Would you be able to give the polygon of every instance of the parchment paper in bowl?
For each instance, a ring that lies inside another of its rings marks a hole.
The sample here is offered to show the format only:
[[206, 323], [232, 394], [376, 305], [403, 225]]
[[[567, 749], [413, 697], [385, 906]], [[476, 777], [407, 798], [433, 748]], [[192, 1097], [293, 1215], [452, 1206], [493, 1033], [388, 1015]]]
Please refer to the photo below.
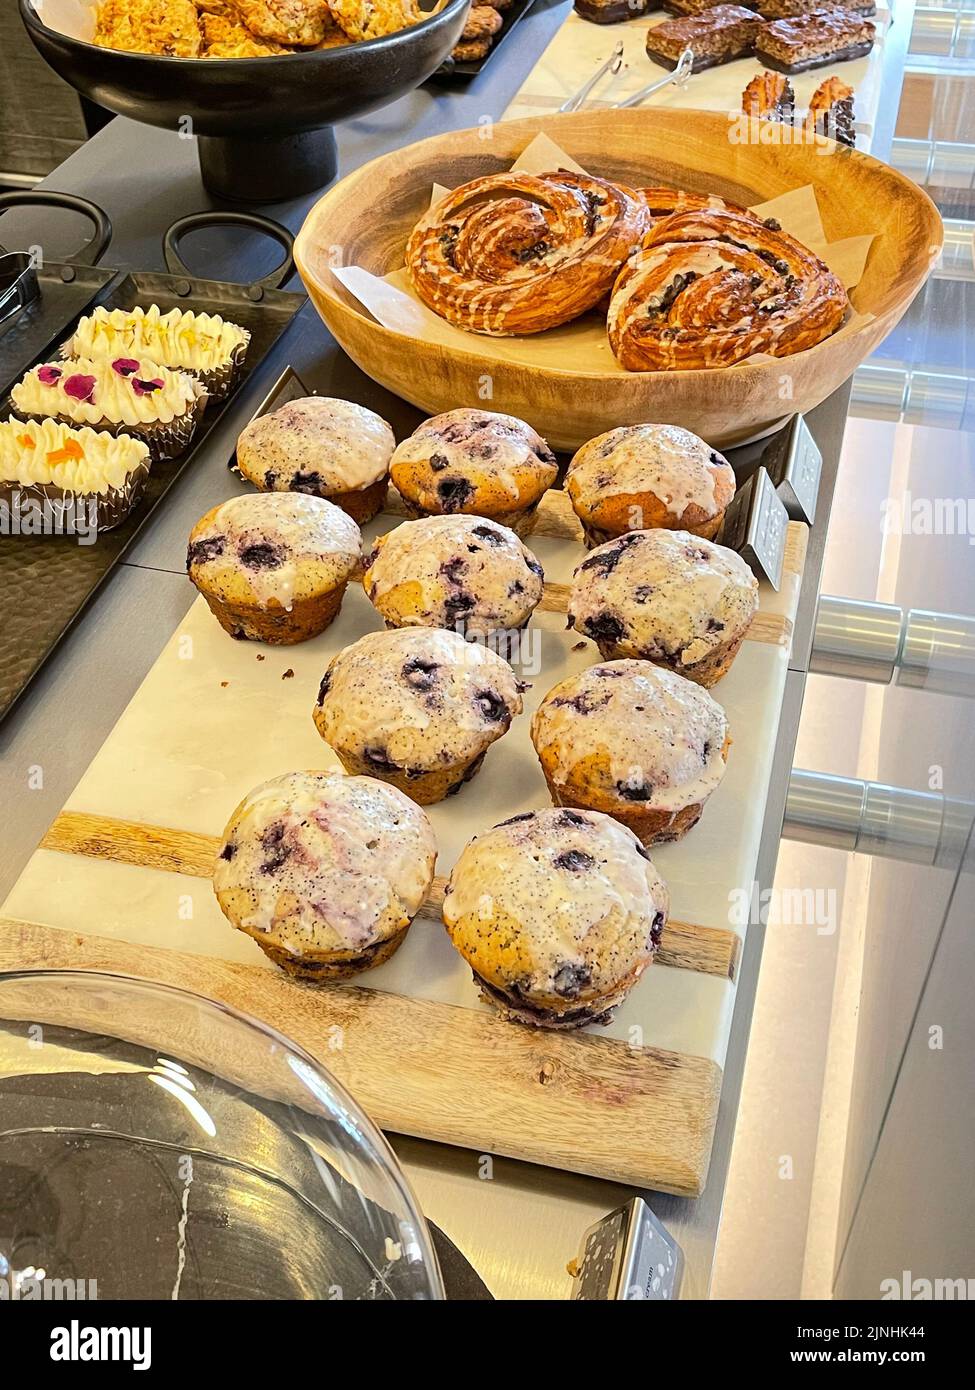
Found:
[[39, 19], [49, 28], [74, 39], [90, 43], [94, 41], [95, 23], [95, 12], [100, 0], [31, 0], [32, 6]]
[[[420, 302], [413, 292], [405, 266], [380, 277], [359, 266], [332, 267], [332, 273], [382, 326], [404, 335], [459, 352], [476, 352], [483, 357], [553, 371], [582, 375], [615, 373], [630, 375], [616, 361], [607, 338], [605, 317], [594, 311], [564, 325], [532, 336], [499, 338], [469, 333], [447, 322]], [[776, 218], [783, 228], [829, 265], [848, 291], [853, 293], [863, 273], [873, 236], [865, 235], [827, 242], [814, 190], [808, 184], [752, 208], [759, 216]], [[513, 167], [514, 172], [540, 174], [560, 167], [583, 173], [582, 168], [543, 132], [531, 141]], [[857, 313], [852, 296], [853, 310], [833, 338], [853, 333], [873, 316]], [[431, 206], [441, 199], [448, 190], [436, 184], [432, 191]], [[767, 354], [757, 354], [746, 360], [750, 363], [771, 360]]]

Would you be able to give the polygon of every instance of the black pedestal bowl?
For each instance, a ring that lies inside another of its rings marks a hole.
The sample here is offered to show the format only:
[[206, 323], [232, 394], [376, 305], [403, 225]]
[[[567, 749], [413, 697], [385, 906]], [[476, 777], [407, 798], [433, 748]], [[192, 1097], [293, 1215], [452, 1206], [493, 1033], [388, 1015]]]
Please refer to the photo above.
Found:
[[193, 59], [158, 56], [108, 49], [68, 36], [42, 23], [31, 0], [19, 0], [22, 19], [36, 48], [54, 70], [85, 97], [114, 112], [148, 124], [197, 137], [203, 182], [219, 198], [250, 203], [280, 201], [326, 185], [336, 174], [336, 150], [332, 123], [356, 117], [393, 101], [419, 85], [436, 70], [459, 39], [469, 0], [449, 0], [444, 8], [418, 24], [388, 36], [346, 46], [263, 58], [229, 59]]

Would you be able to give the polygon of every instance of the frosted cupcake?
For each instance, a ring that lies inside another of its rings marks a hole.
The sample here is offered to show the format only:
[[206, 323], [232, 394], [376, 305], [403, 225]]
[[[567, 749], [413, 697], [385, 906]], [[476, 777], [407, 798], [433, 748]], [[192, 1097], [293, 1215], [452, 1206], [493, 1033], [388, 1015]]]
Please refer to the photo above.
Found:
[[596, 546], [625, 532], [659, 527], [681, 529], [712, 539], [718, 532], [736, 489], [735, 474], [725, 458], [692, 432], [676, 426], [647, 424], [616, 428], [585, 443], [571, 460], [566, 478], [566, 490], [590, 546]]
[[408, 514], [415, 517], [461, 513], [489, 518], [526, 535], [531, 528], [538, 502], [557, 477], [556, 458], [544, 439], [526, 423], [508, 414], [465, 408], [446, 412], [423, 422], [412, 435], [397, 447], [391, 463], [391, 478], [402, 496]]
[[366, 774], [393, 784], [420, 804], [430, 804], [456, 792], [476, 774], [490, 745], [506, 732], [514, 716], [522, 711], [522, 688], [508, 663], [490, 649], [466, 642], [459, 634], [439, 629], [406, 628], [366, 635], [334, 657], [323, 678], [312, 717], [321, 736], [331, 746], [348, 772]]
[[339, 612], [347, 583], [359, 568], [361, 538], [357, 525], [343, 511], [322, 499], [291, 494], [251, 494], [230, 499], [210, 510], [197, 524], [190, 535], [187, 553], [187, 572], [225, 631], [234, 638], [292, 645], [321, 633]]
[[325, 498], [343, 509], [361, 525], [377, 514], [384, 504], [388, 483], [388, 469], [396, 441], [390, 427], [380, 416], [358, 404], [330, 397], [311, 397], [295, 400], [250, 422], [239, 437], [237, 445], [237, 465], [242, 476], [264, 491], [292, 491]]
[[153, 461], [175, 457], [187, 449], [206, 404], [206, 393], [197, 380], [187, 373], [170, 370], [144, 358], [118, 357], [111, 359], [74, 358], [33, 368], [11, 390], [11, 404], [16, 414], [24, 420], [52, 418], [67, 424], [118, 434], [125, 433], [146, 443]]
[[469, 841], [455, 865], [444, 894], [443, 919], [452, 943], [470, 966], [484, 998], [507, 1019], [541, 1028], [565, 1030], [606, 1022], [649, 965], [658, 949], [669, 909], [669, 893], [636, 835], [610, 817], [594, 812], [548, 809], [520, 814]]
[[140, 499], [150, 472], [149, 451], [145, 443], [125, 435], [115, 436], [85, 428], [76, 429], [50, 419], [39, 422], [0, 422], [0, 495], [11, 508], [26, 501], [51, 508], [70, 527], [108, 530], [122, 522]]
[[554, 802], [559, 805], [600, 811], [615, 817], [634, 832], [644, 845], [679, 839], [697, 823], [706, 802], [724, 776], [729, 740], [725, 712], [704, 689], [680, 676], [641, 661], [624, 660], [598, 664], [557, 684], [548, 692], [532, 719], [531, 736]]
[[516, 632], [526, 625], [544, 590], [542, 565], [511, 529], [480, 518], [460, 515], [432, 517], [404, 523], [377, 541], [363, 580], [366, 594], [389, 627], [417, 626], [450, 628], [478, 638]]
[[175, 308], [164, 314], [155, 304], [146, 311], [140, 307], [109, 310], [100, 306], [80, 320], [74, 334], [64, 346], [63, 352], [66, 357], [126, 357], [147, 358], [161, 366], [190, 373], [196, 378], [212, 402], [225, 399], [239, 382], [251, 336], [249, 331], [219, 316]]
[[437, 847], [426, 813], [394, 788], [369, 778], [348, 777], [336, 772], [313, 771], [290, 773], [256, 787], [236, 808], [225, 830], [213, 873], [213, 885], [221, 909], [233, 926], [251, 936], [271, 960], [295, 978], [313, 981], [338, 980], [383, 963], [398, 949], [431, 887]]
[[568, 605], [568, 625], [596, 641], [603, 658], [642, 658], [672, 670], [704, 686], [711, 686], [727, 672], [743, 641], [758, 606], [758, 583], [748, 565], [732, 550], [686, 532], [660, 529], [630, 532], [595, 549], [575, 570]]

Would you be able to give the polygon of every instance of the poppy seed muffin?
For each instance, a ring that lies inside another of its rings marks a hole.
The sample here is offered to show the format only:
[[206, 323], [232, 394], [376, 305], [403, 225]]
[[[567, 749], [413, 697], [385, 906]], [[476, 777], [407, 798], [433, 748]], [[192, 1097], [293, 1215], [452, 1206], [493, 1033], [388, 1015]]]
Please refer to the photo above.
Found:
[[511, 529], [478, 517], [461, 515], [432, 517], [406, 522], [378, 540], [362, 582], [367, 596], [389, 627], [423, 626], [449, 628], [477, 638], [518, 631], [525, 626], [543, 593], [543, 572], [540, 563]]
[[739, 649], [758, 606], [758, 582], [744, 560], [736, 552], [684, 531], [660, 529], [630, 532], [593, 550], [574, 572], [568, 605], [568, 626], [594, 639], [604, 659], [639, 658], [664, 666], [704, 686], [711, 686], [726, 673]]
[[233, 637], [284, 645], [300, 642], [321, 633], [338, 614], [348, 581], [360, 567], [361, 538], [358, 526], [345, 512], [323, 499], [293, 494], [257, 494], [234, 497], [210, 510], [191, 531], [187, 553], [187, 572], [223, 628]]
[[408, 515], [417, 516], [463, 513], [489, 518], [527, 535], [539, 500], [558, 476], [555, 457], [545, 440], [524, 422], [510, 415], [464, 408], [447, 412], [427, 420], [395, 449], [390, 467], [391, 479], [402, 496]]
[[522, 688], [508, 663], [494, 652], [447, 630], [416, 627], [367, 634], [333, 658], [323, 678], [313, 716], [319, 734], [333, 749], [348, 772], [366, 774], [391, 783], [420, 804], [431, 804], [458, 790], [475, 775], [490, 744], [503, 735], [522, 708]]
[[256, 787], [236, 808], [225, 830], [213, 873], [213, 885], [221, 909], [233, 926], [253, 937], [272, 961], [296, 978], [319, 981], [339, 979], [383, 963], [397, 950], [431, 887], [437, 853], [433, 830], [425, 813], [396, 789], [369, 778], [349, 777], [335, 771], [292, 772]]
[[632, 832], [606, 815], [588, 811], [546, 809], [517, 815], [470, 841], [455, 864], [445, 891], [442, 916], [452, 943], [470, 966], [484, 998], [498, 1009], [504, 1018], [542, 1028], [567, 1030], [607, 1021], [650, 963], [659, 946], [669, 909], [669, 895], [646, 850]]
[[646, 424], [616, 428], [585, 443], [570, 461], [565, 488], [591, 548], [628, 531], [656, 528], [682, 529], [711, 539], [718, 533], [726, 510], [736, 491], [735, 474], [725, 458], [690, 431], [671, 425]]
[[645, 845], [680, 839], [699, 820], [704, 804], [723, 778], [729, 741], [725, 712], [704, 689], [685, 678], [642, 661], [624, 660], [598, 664], [557, 684], [547, 694], [532, 719], [531, 736], [555, 804], [609, 813], [631, 829]]
[[396, 440], [389, 425], [378, 415], [358, 404], [334, 398], [314, 396], [295, 400], [248, 423], [237, 442], [237, 465], [241, 475], [263, 491], [291, 491], [324, 498], [343, 508], [360, 526], [382, 510], [388, 485], [388, 468]]

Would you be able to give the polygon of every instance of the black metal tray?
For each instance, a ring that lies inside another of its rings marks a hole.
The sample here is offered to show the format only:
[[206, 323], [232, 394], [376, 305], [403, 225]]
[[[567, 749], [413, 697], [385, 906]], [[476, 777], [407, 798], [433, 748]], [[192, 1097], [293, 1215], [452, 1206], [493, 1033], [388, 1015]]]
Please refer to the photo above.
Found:
[[502, 14], [503, 24], [494, 37], [493, 43], [485, 56], [478, 60], [459, 61], [449, 57], [434, 75], [434, 79], [452, 79], [467, 80], [479, 74], [495, 57], [499, 49], [519, 22], [529, 12], [535, 0], [515, 0], [510, 8]]
[[[200, 213], [175, 222], [163, 239], [168, 272], [114, 272], [94, 301], [109, 308], [158, 305], [163, 311], [176, 307], [220, 314], [248, 329], [252, 335], [241, 381], [231, 397], [208, 408], [188, 451], [177, 459], [153, 465], [144, 497], [122, 525], [100, 534], [92, 545], [83, 545], [73, 536], [0, 535], [0, 720], [9, 712], [53, 650], [75, 622], [181, 473], [193, 462], [224, 410], [307, 301], [305, 294], [277, 289], [293, 274], [292, 235], [276, 223], [246, 212]], [[286, 250], [286, 259], [275, 271], [248, 285], [197, 278], [182, 262], [177, 243], [186, 232], [216, 223], [242, 225], [276, 238]], [[0, 395], [4, 398], [21, 373], [37, 362], [55, 355], [87, 305], [87, 301], [67, 320], [53, 310], [41, 348], [0, 379]]]

